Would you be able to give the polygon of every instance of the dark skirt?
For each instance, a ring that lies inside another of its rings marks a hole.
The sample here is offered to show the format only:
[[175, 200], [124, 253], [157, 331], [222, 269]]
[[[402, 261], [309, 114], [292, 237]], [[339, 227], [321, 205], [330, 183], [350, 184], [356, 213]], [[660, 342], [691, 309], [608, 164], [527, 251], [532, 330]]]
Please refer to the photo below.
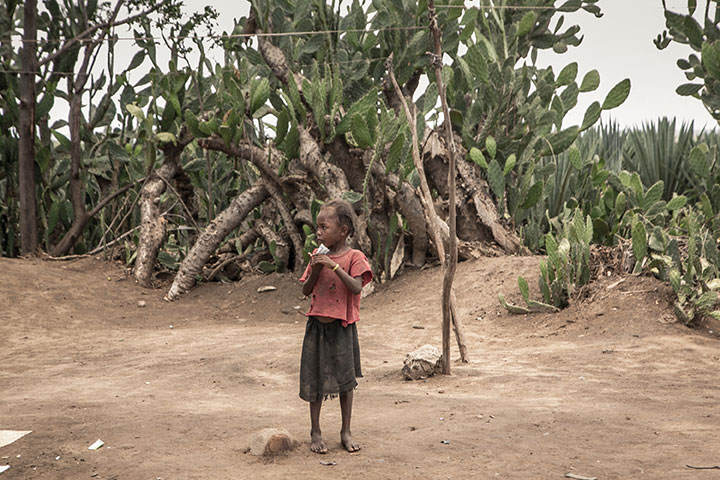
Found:
[[318, 402], [352, 390], [357, 386], [356, 378], [362, 376], [357, 328], [353, 323], [344, 328], [340, 319], [330, 323], [323, 323], [310, 316], [307, 321], [305, 336], [303, 342], [300, 371], [300, 398], [309, 402]]

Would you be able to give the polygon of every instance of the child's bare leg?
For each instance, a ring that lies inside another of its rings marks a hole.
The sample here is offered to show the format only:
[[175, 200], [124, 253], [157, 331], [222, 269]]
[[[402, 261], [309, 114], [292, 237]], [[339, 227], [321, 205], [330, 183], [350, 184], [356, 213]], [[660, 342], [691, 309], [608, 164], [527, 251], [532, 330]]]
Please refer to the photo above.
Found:
[[310, 448], [312, 452], [323, 454], [328, 452], [327, 448], [322, 438], [319, 422], [321, 408], [322, 406], [322, 401], [317, 402], [310, 402], [311, 432], [311, 444]]
[[342, 419], [341, 440], [343, 447], [349, 452], [354, 452], [359, 451], [361, 447], [353, 441], [350, 428], [353, 397], [353, 390], [347, 391], [349, 392], [340, 393], [340, 402]]

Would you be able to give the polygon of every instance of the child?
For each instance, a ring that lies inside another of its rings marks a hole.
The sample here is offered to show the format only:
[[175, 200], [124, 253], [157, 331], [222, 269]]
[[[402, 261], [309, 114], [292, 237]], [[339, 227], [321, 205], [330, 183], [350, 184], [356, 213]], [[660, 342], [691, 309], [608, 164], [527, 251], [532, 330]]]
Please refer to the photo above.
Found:
[[339, 394], [342, 419], [341, 440], [343, 447], [349, 452], [360, 451], [360, 446], [353, 441], [350, 430], [353, 390], [357, 385], [356, 377], [362, 377], [357, 330], [355, 323], [359, 318], [360, 293], [363, 286], [372, 280], [372, 273], [367, 259], [363, 253], [346, 245], [346, 238], [354, 233], [351, 207], [346, 201], [334, 200], [324, 204], [317, 215], [317, 240], [330, 249], [327, 254], [313, 254], [301, 279], [304, 295], [312, 295], [302, 350], [300, 373], [300, 397], [310, 403], [311, 431], [311, 452], [326, 454], [328, 450], [322, 438], [319, 421], [323, 398], [332, 398]]

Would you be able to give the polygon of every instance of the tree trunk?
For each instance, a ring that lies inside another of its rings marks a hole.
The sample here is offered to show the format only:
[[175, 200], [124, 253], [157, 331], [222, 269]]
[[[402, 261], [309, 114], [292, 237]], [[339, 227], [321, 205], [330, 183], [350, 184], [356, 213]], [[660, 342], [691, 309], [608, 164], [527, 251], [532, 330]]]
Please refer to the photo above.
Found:
[[21, 52], [21, 67], [23, 72], [20, 76], [19, 142], [18, 146], [19, 162], [18, 172], [19, 184], [19, 206], [21, 249], [23, 255], [34, 253], [38, 247], [37, 212], [35, 189], [35, 113], [36, 99], [35, 76], [37, 65], [37, 27], [36, 23], [37, 15], [37, 0], [26, 0], [24, 7], [24, 17], [23, 44]]
[[70, 185], [71, 201], [74, 213], [73, 222], [69, 230], [52, 251], [52, 256], [61, 256], [67, 254], [81, 236], [89, 218], [85, 207], [84, 196], [84, 187], [81, 180], [81, 168], [82, 158], [80, 129], [81, 119], [82, 97], [74, 88], [72, 80], [69, 81], [70, 100], [69, 125], [71, 146]]
[[165, 237], [167, 221], [160, 215], [160, 197], [166, 189], [166, 181], [170, 181], [174, 177], [177, 170], [176, 159], [167, 159], [152, 175], [141, 191], [141, 198], [139, 203], [141, 219], [138, 249], [133, 274], [138, 284], [144, 287], [151, 287], [152, 274], [159, 250]]
[[249, 213], [268, 198], [269, 194], [267, 188], [260, 182], [242, 193], [232, 201], [228, 207], [214, 218], [197, 240], [183, 261], [169, 291], [166, 296], [166, 300], [174, 300], [190, 289], [195, 284], [196, 276], [200, 274], [206, 262], [227, 235], [233, 230], [238, 227]]
[[[441, 34], [435, 10], [434, 0], [429, 0], [430, 23], [434, 39], [434, 64], [437, 84], [443, 112], [443, 121], [448, 151], [448, 200], [449, 252], [443, 264], [445, 270], [443, 281], [443, 373], [449, 375], [451, 371], [450, 364], [450, 332], [453, 321], [453, 315], [457, 315], [454, 296], [452, 291], [457, 262], [456, 203], [456, 171], [455, 146], [446, 96], [445, 87], [442, 76], [442, 57]], [[462, 358], [466, 361], [463, 352], [465, 345], [461, 343], [463, 336], [461, 325], [457, 318], [454, 323]]]
[[[184, 128], [180, 132], [176, 144], [168, 144], [162, 147], [165, 159], [162, 165], [153, 173], [143, 187], [139, 204], [141, 216], [139, 244], [133, 274], [138, 284], [146, 288], [151, 287], [151, 279], [158, 253], [165, 238], [167, 221], [160, 214], [160, 197], [166, 190], [166, 186], [183, 170], [180, 166], [180, 156], [185, 148], [193, 139], [192, 135]], [[180, 200], [185, 207], [186, 202], [177, 191]], [[186, 212], [190, 217], [192, 212]]]

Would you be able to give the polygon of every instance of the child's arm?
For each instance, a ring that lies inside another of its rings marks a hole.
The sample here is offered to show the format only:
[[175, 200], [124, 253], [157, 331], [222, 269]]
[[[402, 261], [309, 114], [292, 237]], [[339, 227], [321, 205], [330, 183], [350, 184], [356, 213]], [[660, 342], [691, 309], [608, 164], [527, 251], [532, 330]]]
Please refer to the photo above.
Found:
[[[327, 255], [317, 255], [312, 258], [311, 263], [313, 266], [313, 272], [311, 276], [305, 283], [307, 285], [315, 274], [315, 265], [319, 264], [332, 270], [349, 290], [353, 294], [359, 294], [362, 289], [362, 276], [354, 277], [339, 267], [339, 265]], [[305, 285], [303, 287], [303, 292], [306, 296], [310, 294], [305, 292]], [[311, 292], [313, 287], [310, 287], [308, 292]], [[319, 275], [319, 269], [316, 274]], [[314, 281], [312, 286], [316, 283]]]
[[312, 256], [310, 262], [311, 268], [311, 272], [308, 278], [304, 281], [302, 291], [304, 296], [309, 296], [312, 292], [317, 281], [319, 277], [320, 272], [324, 266], [321, 264], [316, 262], [316, 256]]

